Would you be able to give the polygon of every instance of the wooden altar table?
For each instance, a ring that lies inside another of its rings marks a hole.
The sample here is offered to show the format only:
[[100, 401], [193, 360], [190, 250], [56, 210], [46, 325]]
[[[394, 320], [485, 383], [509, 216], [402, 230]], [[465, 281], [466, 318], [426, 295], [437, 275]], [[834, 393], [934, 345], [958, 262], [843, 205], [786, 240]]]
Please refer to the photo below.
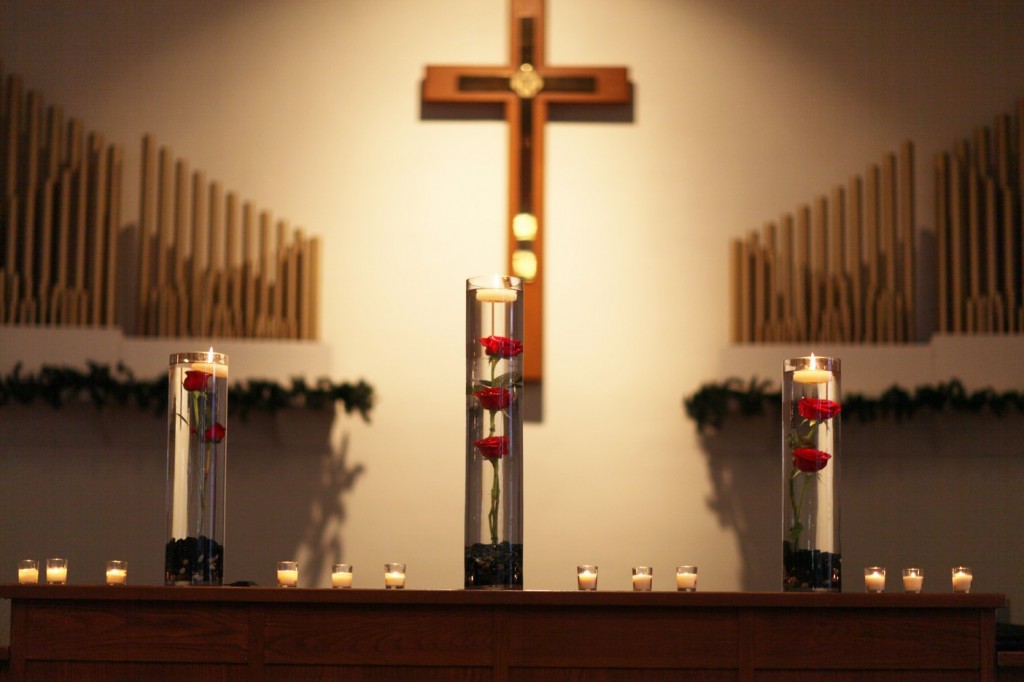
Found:
[[995, 610], [1006, 605], [1000, 594], [840, 594], [620, 592], [353, 590], [311, 589], [0, 585], [0, 598], [12, 599], [11, 640], [7, 665], [0, 664], [0, 680], [231, 680], [545, 680], [699, 680], [704, 681], [901, 680], [996, 680]]

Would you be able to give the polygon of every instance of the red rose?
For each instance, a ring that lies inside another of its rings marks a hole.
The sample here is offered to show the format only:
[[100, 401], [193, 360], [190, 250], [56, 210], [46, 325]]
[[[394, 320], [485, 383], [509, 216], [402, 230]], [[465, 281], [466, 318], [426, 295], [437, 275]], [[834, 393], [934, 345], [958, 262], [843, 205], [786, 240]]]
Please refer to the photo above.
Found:
[[484, 409], [492, 411], [508, 408], [513, 398], [509, 389], [495, 387], [480, 389], [472, 394], [479, 402]]
[[509, 440], [507, 436], [492, 436], [474, 441], [474, 445], [480, 452], [483, 457], [490, 459], [499, 458], [508, 454], [509, 448]]
[[825, 420], [833, 418], [841, 412], [841, 404], [830, 400], [804, 397], [798, 401], [798, 412], [803, 418], [811, 420]]
[[226, 434], [226, 428], [219, 423], [215, 423], [204, 432], [202, 438], [204, 442], [209, 442], [218, 443], [222, 441]]
[[210, 386], [210, 382], [213, 376], [212, 374], [204, 371], [196, 370], [190, 370], [185, 372], [185, 377], [183, 384], [186, 391], [205, 391]]
[[490, 336], [481, 339], [481, 343], [485, 348], [486, 354], [490, 356], [497, 356], [505, 358], [509, 358], [517, 356], [523, 351], [523, 345], [520, 341], [506, 337], [494, 336]]
[[793, 450], [793, 461], [796, 468], [803, 472], [810, 473], [819, 471], [823, 469], [831, 458], [831, 455], [823, 451], [811, 448], [798, 448]]

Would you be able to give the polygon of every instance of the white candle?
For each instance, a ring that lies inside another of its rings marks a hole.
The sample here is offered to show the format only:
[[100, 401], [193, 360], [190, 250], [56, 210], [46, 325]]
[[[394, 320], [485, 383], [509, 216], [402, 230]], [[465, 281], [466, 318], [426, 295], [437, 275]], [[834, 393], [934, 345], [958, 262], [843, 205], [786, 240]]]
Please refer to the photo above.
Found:
[[633, 588], [634, 591], [651, 591], [653, 583], [653, 576], [648, 574], [638, 574], [632, 576]]
[[793, 372], [793, 381], [797, 383], [806, 384], [818, 384], [827, 383], [831, 381], [833, 377], [832, 372], [827, 369], [818, 369], [815, 356], [811, 353], [809, 361], [809, 368], [797, 370]]
[[924, 579], [922, 575], [913, 574], [903, 576], [903, 580], [904, 590], [907, 592], [920, 592], [922, 589]]
[[277, 580], [280, 587], [296, 587], [298, 578], [298, 569], [277, 569]]
[[973, 577], [969, 571], [961, 569], [955, 569], [952, 575], [952, 583], [953, 591], [959, 593], [969, 593], [970, 591]]
[[333, 573], [332, 574], [332, 584], [334, 588], [351, 588], [353, 579], [353, 575], [351, 572], [343, 571], [338, 571]]
[[46, 570], [47, 583], [51, 583], [62, 584], [67, 582], [67, 566], [48, 566]]
[[513, 289], [487, 288], [476, 290], [476, 300], [480, 302], [505, 303], [511, 303], [516, 301], [519, 293]]
[[585, 570], [578, 573], [578, 588], [581, 590], [596, 590], [597, 586], [597, 573], [589, 570]]
[[690, 572], [677, 572], [676, 576], [677, 590], [684, 591], [696, 591], [697, 575], [698, 574]]
[[192, 371], [201, 371], [212, 375], [217, 378], [223, 378], [228, 376], [228, 366], [227, 364], [214, 361], [214, 354], [212, 346], [208, 352], [208, 358], [206, 362], [192, 362], [190, 366]]
[[405, 577], [405, 573], [398, 571], [389, 571], [385, 573], [385, 587], [388, 589], [400, 589], [404, 587]]
[[126, 582], [127, 571], [125, 569], [111, 568], [106, 571], [106, 581], [108, 585], [124, 585]]
[[865, 584], [867, 592], [883, 592], [885, 588], [885, 574], [877, 571], [865, 575]]
[[34, 584], [38, 583], [39, 577], [39, 571], [37, 567], [31, 568], [19, 568], [18, 573], [18, 579], [20, 584]]

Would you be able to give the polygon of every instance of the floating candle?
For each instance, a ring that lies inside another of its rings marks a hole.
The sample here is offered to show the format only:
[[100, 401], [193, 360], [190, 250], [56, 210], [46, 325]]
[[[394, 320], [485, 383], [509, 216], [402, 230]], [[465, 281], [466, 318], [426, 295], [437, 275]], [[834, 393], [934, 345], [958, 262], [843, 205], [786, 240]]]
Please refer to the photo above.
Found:
[[818, 384], [827, 383], [831, 381], [833, 377], [832, 372], [826, 369], [818, 369], [815, 356], [811, 354], [808, 368], [797, 370], [793, 372], [793, 381], [797, 383], [806, 384]]
[[207, 360], [192, 362], [190, 366], [192, 371], [201, 371], [212, 375], [216, 378], [226, 378], [228, 375], [228, 366], [226, 361], [218, 361], [222, 355], [214, 353], [212, 347], [207, 354]]
[[504, 303], [511, 303], [516, 301], [518, 297], [518, 291], [511, 289], [485, 288], [476, 290], [476, 300], [479, 302]]

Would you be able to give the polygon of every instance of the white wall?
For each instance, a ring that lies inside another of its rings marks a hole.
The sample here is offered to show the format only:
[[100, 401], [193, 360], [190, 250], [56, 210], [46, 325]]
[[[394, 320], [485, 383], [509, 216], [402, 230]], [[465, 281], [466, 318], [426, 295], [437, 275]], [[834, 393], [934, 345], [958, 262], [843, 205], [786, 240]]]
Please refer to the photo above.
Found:
[[[774, 589], [773, 571], [751, 577], [743, 551], [750, 538], [715, 509], [719, 473], [681, 408], [681, 397], [717, 377], [718, 356], [727, 343], [727, 243], [828, 190], [910, 138], [918, 144], [920, 185], [929, 188], [931, 156], [1010, 107], [1024, 91], [1023, 3], [955, 1], [550, 0], [548, 62], [627, 65], [636, 88], [636, 117], [632, 123], [553, 123], [548, 125], [546, 360], [543, 423], [526, 425], [526, 588], [570, 589], [576, 563], [599, 563], [608, 588], [626, 588], [629, 565], [654, 564], [657, 588], [670, 588], [666, 575], [677, 563], [699, 563], [705, 590]], [[408, 562], [412, 588], [461, 587], [464, 278], [503, 269], [506, 129], [499, 121], [420, 121], [418, 94], [425, 64], [497, 64], [506, 61], [506, 4], [501, 0], [253, 1], [0, 0], [0, 60], [44, 95], [127, 149], [126, 194], [134, 207], [140, 137], [147, 132], [228, 187], [325, 238], [323, 341], [331, 351], [330, 367], [309, 367], [309, 377], [367, 378], [379, 392], [372, 426], [341, 418], [334, 436], [345, 439], [347, 464], [362, 470], [340, 496], [344, 517], [337, 532], [344, 559], [370, 575], [389, 559]], [[288, 528], [267, 528], [269, 543], [296, 556], [315, 521], [313, 495], [283, 495], [263, 467], [243, 484], [245, 503], [304, 510]], [[20, 532], [0, 535], [0, 571], [6, 576], [29, 547], [7, 538], [31, 536], [39, 517], [9, 507], [0, 492], [0, 519]], [[0, 470], [27, 470], [21, 485], [47, 488], [52, 454], [25, 462], [30, 452], [1, 443]], [[87, 519], [94, 468], [77, 463], [60, 474], [69, 505]], [[889, 490], [917, 484], [911, 474], [845, 467], [853, 489]], [[871, 526], [857, 516], [843, 529], [854, 537], [849, 577], [871, 553]], [[162, 476], [163, 431], [131, 449], [149, 475]], [[320, 477], [319, 462], [297, 472], [284, 436], [279, 453], [279, 476]], [[226, 579], [270, 579], [270, 566], [243, 567], [228, 560]], [[776, 474], [742, 481], [754, 496], [778, 486]], [[162, 534], [145, 570], [146, 583], [159, 581]], [[145, 517], [162, 514], [161, 495], [137, 503]], [[923, 498], [919, 512], [939, 518], [942, 501]], [[919, 227], [930, 230], [929, 201], [920, 197]], [[246, 459], [245, 441], [232, 440], [232, 461]], [[776, 456], [775, 433], [768, 429], [764, 447]], [[56, 544], [36, 549], [37, 554], [66, 551]], [[947, 467], [944, 482], [957, 479], [956, 467]]]

